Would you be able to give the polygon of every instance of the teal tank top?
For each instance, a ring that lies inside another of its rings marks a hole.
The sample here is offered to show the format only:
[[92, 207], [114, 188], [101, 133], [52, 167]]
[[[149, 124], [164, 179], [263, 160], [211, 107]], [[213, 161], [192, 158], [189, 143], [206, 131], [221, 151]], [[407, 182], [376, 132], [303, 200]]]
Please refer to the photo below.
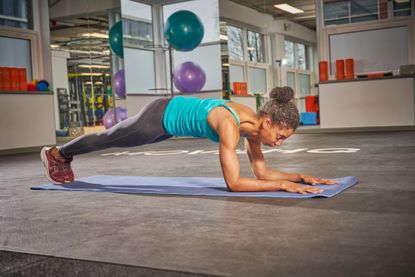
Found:
[[209, 112], [215, 107], [222, 106], [229, 110], [235, 118], [239, 127], [240, 123], [239, 118], [235, 112], [224, 103], [229, 102], [229, 100], [215, 99], [202, 99], [191, 97], [175, 96], [168, 104], [165, 111], [163, 119], [163, 124], [166, 131], [170, 134], [176, 136], [182, 136], [205, 137], [215, 142], [219, 142], [219, 136], [209, 125], [207, 120]]

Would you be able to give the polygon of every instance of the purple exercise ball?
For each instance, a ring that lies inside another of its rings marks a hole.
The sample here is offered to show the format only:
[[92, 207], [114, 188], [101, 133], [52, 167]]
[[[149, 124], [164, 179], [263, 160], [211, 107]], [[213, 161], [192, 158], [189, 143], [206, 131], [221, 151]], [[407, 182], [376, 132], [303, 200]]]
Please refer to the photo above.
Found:
[[116, 112], [116, 123], [114, 120], [114, 108], [110, 108], [105, 114], [103, 118], [103, 122], [106, 129], [108, 129], [112, 127], [116, 124], [126, 119], [127, 119], [127, 111], [125, 108], [121, 107], [117, 107], [115, 108]]
[[179, 91], [185, 93], [193, 93], [197, 92], [201, 90], [205, 84], [206, 80], [206, 75], [203, 69], [198, 65], [192, 62], [184, 62], [175, 68], [173, 75], [173, 80], [174, 84]]
[[113, 78], [113, 84], [114, 90], [116, 95], [122, 98], [125, 98], [126, 94], [125, 79], [125, 74], [124, 69], [120, 69], [122, 70], [117, 71]]

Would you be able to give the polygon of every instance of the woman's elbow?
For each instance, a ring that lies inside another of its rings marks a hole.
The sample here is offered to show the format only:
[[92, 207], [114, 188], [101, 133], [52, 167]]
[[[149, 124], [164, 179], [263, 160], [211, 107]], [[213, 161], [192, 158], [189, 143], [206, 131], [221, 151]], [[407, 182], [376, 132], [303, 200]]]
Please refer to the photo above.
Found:
[[266, 171], [262, 170], [260, 171], [254, 171], [254, 174], [257, 179], [261, 180], [265, 180], [266, 178]]
[[226, 183], [228, 191], [233, 192], [239, 192], [241, 191], [238, 182], [234, 181], [232, 182], [226, 181]]

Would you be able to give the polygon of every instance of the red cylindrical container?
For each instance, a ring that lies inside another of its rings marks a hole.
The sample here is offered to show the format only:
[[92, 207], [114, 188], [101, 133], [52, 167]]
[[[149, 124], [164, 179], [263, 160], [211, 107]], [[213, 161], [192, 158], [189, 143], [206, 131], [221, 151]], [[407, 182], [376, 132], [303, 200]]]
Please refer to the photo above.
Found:
[[345, 75], [344, 72], [344, 60], [336, 60], [336, 79], [339, 80], [343, 80]]
[[13, 67], [11, 68], [10, 69], [10, 79], [11, 85], [10, 90], [13, 91], [18, 91], [19, 89], [18, 71], [18, 68]]
[[306, 112], [316, 112], [316, 96], [306, 96], [305, 102], [306, 106]]
[[27, 75], [26, 68], [19, 68], [18, 70], [18, 74], [19, 90], [22, 91], [26, 91], [27, 89]]
[[345, 62], [345, 75], [346, 79], [354, 79], [354, 59], [346, 59]]
[[327, 81], [328, 79], [328, 62], [326, 61], [320, 61], [319, 64], [319, 73], [320, 81]]
[[10, 67], [2, 67], [0, 68], [1, 72], [1, 78], [2, 86], [1, 84], [2, 90], [7, 91], [11, 90], [11, 82], [10, 77], [11, 79], [11, 74]]

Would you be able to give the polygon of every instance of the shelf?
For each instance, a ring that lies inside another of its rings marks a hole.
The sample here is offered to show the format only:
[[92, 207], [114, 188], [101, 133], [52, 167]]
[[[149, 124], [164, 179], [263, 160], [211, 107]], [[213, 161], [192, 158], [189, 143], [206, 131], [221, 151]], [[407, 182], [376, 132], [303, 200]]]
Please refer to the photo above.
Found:
[[52, 95], [54, 94], [53, 91], [0, 91], [0, 94], [18, 95]]

